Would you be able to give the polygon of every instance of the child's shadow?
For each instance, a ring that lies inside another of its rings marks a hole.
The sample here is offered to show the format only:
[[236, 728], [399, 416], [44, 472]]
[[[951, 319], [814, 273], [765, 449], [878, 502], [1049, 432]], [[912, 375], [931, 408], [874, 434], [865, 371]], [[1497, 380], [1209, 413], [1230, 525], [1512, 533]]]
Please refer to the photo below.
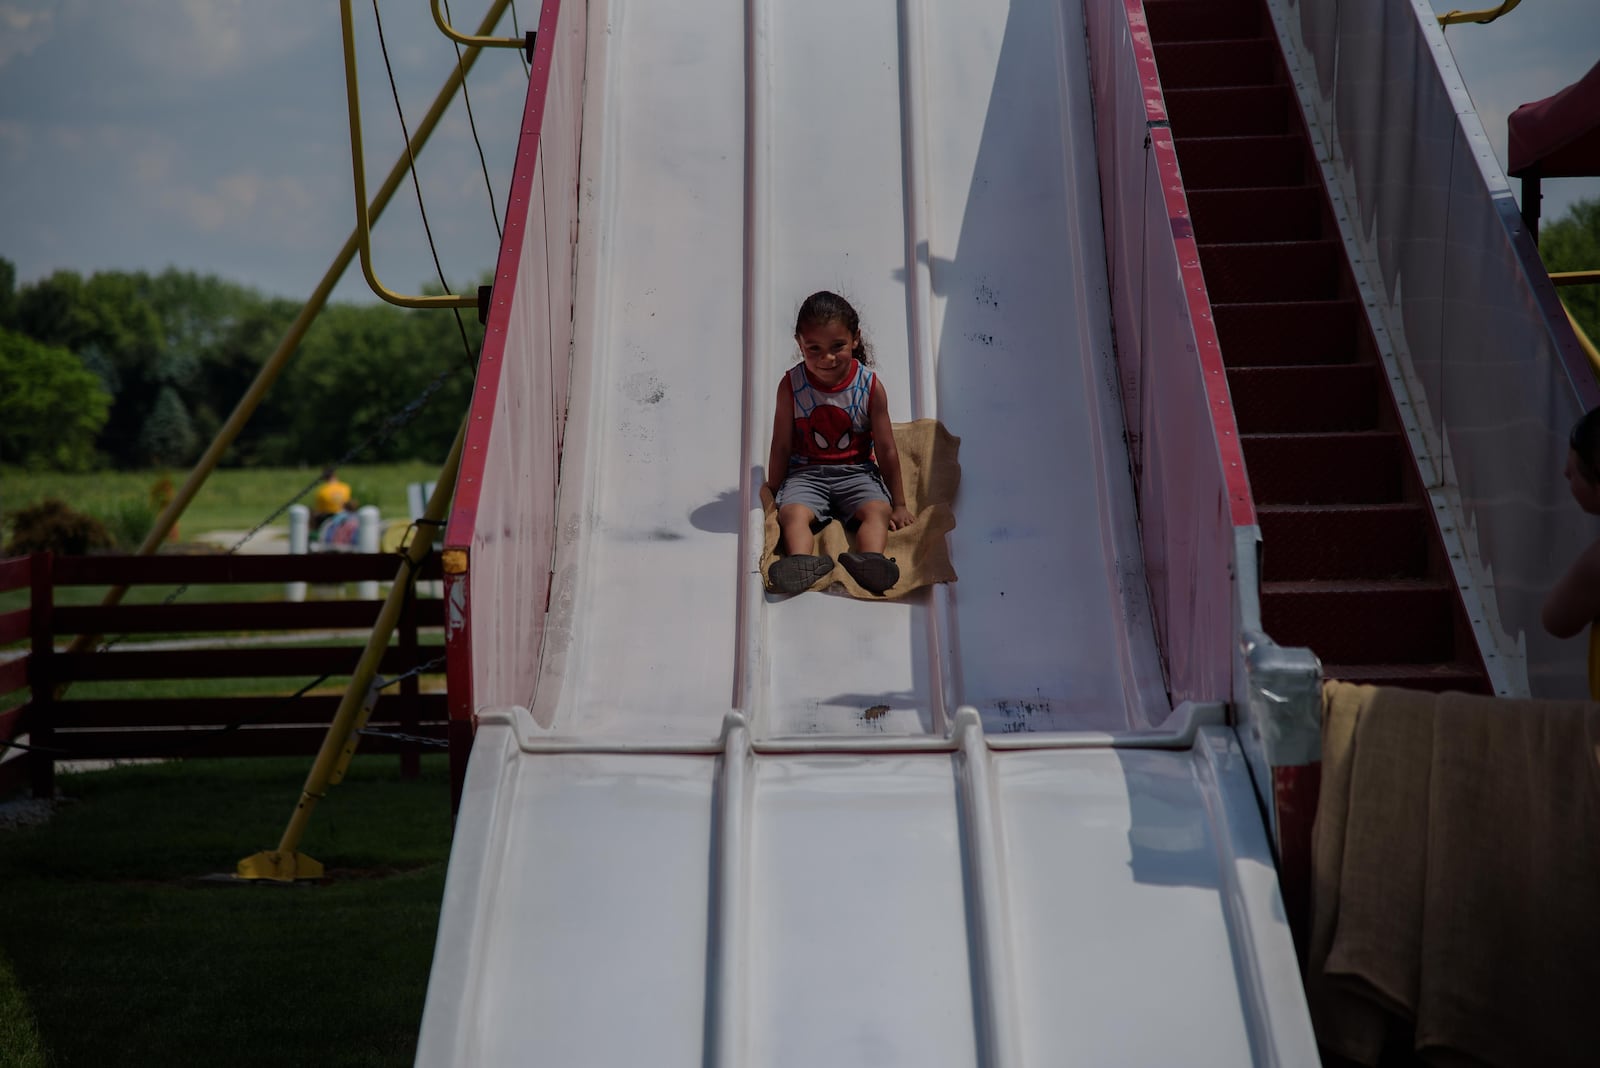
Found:
[[[736, 487], [723, 491], [716, 499], [698, 507], [691, 512], [689, 518], [692, 525], [697, 529], [711, 533], [736, 534], [740, 531], [743, 512], [740, 489]], [[751, 467], [751, 484], [757, 487], [761, 484], [763, 473], [761, 467]]]

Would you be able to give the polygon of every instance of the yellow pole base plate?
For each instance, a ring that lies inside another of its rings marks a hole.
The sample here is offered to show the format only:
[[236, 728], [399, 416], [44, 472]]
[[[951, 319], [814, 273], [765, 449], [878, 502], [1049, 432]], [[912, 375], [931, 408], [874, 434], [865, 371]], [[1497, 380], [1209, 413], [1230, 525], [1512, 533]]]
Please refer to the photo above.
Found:
[[301, 880], [317, 880], [324, 877], [324, 869], [321, 863], [305, 855], [292, 852], [269, 851], [256, 853], [237, 862], [236, 873], [240, 879], [291, 882]]

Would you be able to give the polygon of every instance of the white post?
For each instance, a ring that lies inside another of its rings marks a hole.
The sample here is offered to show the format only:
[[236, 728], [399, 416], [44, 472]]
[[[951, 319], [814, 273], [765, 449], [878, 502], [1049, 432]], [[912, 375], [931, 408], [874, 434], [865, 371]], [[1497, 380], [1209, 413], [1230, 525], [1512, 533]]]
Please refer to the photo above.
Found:
[[[289, 553], [299, 555], [307, 554], [309, 550], [310, 512], [307, 506], [299, 504], [289, 506]], [[306, 599], [307, 583], [299, 581], [285, 583], [285, 600], [292, 602], [302, 602]]]
[[[358, 549], [362, 554], [375, 554], [380, 551], [381, 533], [380, 511], [376, 506], [368, 505], [358, 509], [359, 528], [358, 533]], [[375, 600], [379, 597], [379, 584], [375, 579], [358, 583], [358, 599]]]

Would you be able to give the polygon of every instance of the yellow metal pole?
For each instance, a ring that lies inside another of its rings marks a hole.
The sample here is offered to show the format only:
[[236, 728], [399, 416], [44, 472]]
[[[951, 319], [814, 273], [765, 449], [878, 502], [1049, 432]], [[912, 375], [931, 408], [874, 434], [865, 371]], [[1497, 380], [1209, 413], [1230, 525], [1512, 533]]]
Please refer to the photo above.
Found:
[[1563, 309], [1582, 349], [1598, 379], [1600, 379], [1600, 352], [1593, 341], [1567, 307], [1563, 303]]
[[[161, 545], [286, 364], [357, 252], [358, 233], [354, 230], [284, 336], [182, 486], [163, 510], [138, 550], [139, 555], [150, 555]], [[458, 66], [452, 70], [412, 137], [408, 152], [399, 157], [371, 202], [370, 217], [375, 218], [384, 210], [407, 174], [409, 159], [425, 145], [481, 51], [475, 48], [465, 51]], [[480, 35], [493, 29], [512, 0], [493, 0], [479, 28]], [[100, 636], [87, 634], [76, 637], [70, 651], [78, 654], [93, 646]], [[108, 607], [120, 603], [128, 587], [117, 586], [108, 591], [101, 604]]]
[[458, 43], [478, 47], [511, 47], [522, 48], [531, 44], [527, 39], [491, 37], [462, 34], [447, 22], [441, 9], [439, 0], [431, 0], [431, 8], [435, 24], [445, 36]]
[[1553, 272], [1548, 275], [1555, 286], [1566, 286], [1596, 284], [1600, 284], [1600, 270], [1588, 270], [1586, 271]]
[[477, 295], [410, 296], [399, 294], [387, 288], [377, 279], [371, 263], [370, 224], [367, 206], [363, 143], [362, 139], [351, 0], [341, 0], [340, 9], [349, 120], [360, 260], [363, 275], [374, 293], [387, 302], [403, 307], [417, 309], [477, 307]]
[[407, 590], [415, 568], [433, 547], [432, 532], [444, 517], [456, 483], [467, 423], [464, 418], [426, 507], [419, 531], [404, 551], [404, 560], [306, 781], [299, 800], [276, 850], [256, 853], [239, 861], [236, 870], [239, 878], [285, 882], [322, 877], [324, 869], [319, 862], [296, 851], [315, 806], [331, 785], [339, 781], [355, 746], [357, 734], [372, 709], [368, 697], [381, 660], [400, 615]]
[[1482, 24], [1488, 24], [1514, 9], [1520, 4], [1521, 0], [1504, 0], [1497, 8], [1474, 11], [1466, 11], [1454, 10], [1437, 17], [1441, 27], [1470, 22]]

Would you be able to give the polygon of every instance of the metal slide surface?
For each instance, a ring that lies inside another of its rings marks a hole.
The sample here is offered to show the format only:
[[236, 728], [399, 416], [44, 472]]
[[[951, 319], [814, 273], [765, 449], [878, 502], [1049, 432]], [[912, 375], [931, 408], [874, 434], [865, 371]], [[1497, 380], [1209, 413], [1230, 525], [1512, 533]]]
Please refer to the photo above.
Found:
[[[482, 710], [457, 829], [418, 1064], [703, 1065], [1242, 1064], [1315, 1062], [1273, 868], [1243, 759], [1217, 708], [1169, 708], [1150, 625], [1115, 384], [1082, 17], [1078, 4], [1040, 1], [618, 0], [590, 8], [573, 381], [548, 632], [534, 707]], [[962, 481], [950, 543], [959, 582], [893, 602], [764, 594], [758, 573], [761, 484], [778, 378], [794, 360], [793, 315], [802, 297], [823, 287], [844, 292], [860, 310], [897, 421], [934, 415], [961, 439]]]
[[[727, 707], [744, 708], [758, 737], [822, 733], [925, 734], [960, 703], [979, 707], [989, 731], [1142, 728], [1168, 712], [1142, 597], [1129, 479], [1115, 403], [1091, 123], [1080, 31], [1052, 4], [767, 3], [747, 88], [746, 18], [742, 3], [612, 4], [598, 69], [589, 67], [582, 218], [598, 277], [580, 301], [556, 586], [535, 720], [558, 736], [712, 738]], [[961, 581], [896, 603], [865, 603], [840, 596], [766, 597], [753, 567], [760, 505], [751, 505], [766, 457], [778, 378], [795, 361], [794, 310], [810, 291], [840, 289], [860, 309], [896, 421], [935, 415], [960, 439], [963, 480], [950, 547]], [[882, 703], [890, 713], [865, 721], [863, 710]]]

